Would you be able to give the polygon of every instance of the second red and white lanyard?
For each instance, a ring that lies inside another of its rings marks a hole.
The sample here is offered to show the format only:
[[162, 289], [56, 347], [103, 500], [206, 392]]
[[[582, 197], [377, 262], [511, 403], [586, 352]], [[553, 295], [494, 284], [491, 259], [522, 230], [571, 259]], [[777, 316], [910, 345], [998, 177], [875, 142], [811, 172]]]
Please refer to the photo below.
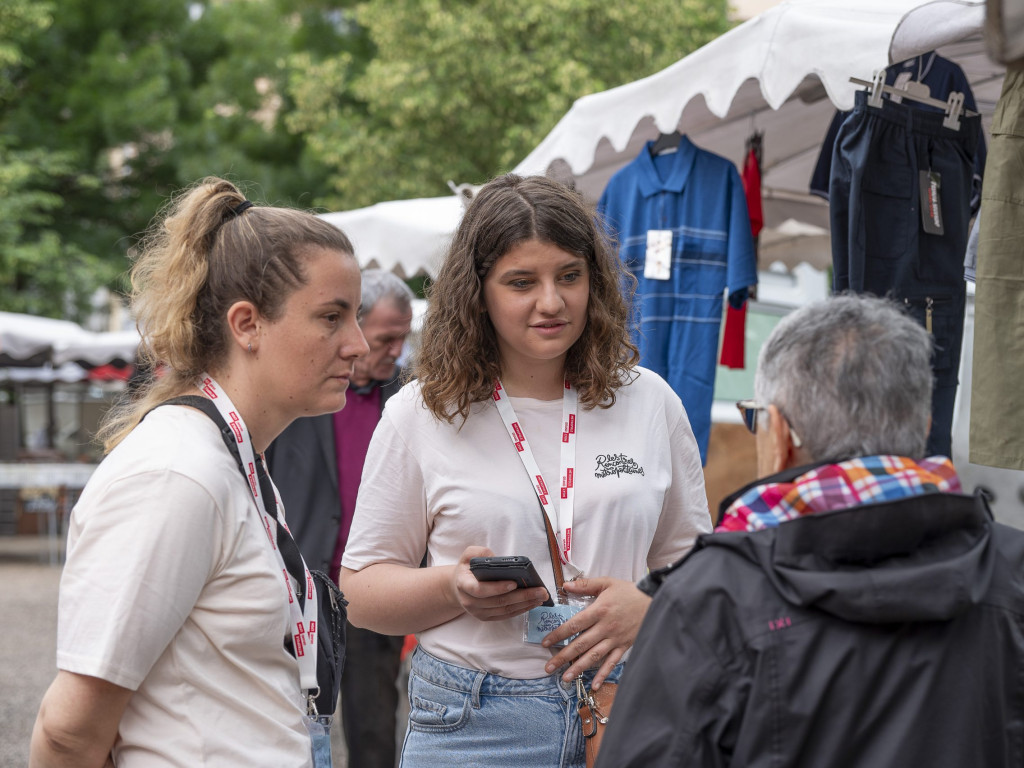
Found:
[[536, 494], [553, 528], [557, 533], [562, 562], [580, 571], [572, 561], [573, 538], [572, 533], [574, 509], [574, 483], [578, 394], [567, 380], [564, 385], [563, 398], [560, 461], [560, 484], [557, 507], [553, 502], [550, 491], [544, 479], [509, 398], [498, 379], [494, 387], [493, 398], [503, 422], [523, 464], [533, 483]]
[[[256, 457], [248, 431], [239, 413], [224, 390], [208, 374], [201, 378], [200, 389], [212, 401], [235, 435], [243, 464], [248, 475], [250, 491], [257, 506], [271, 548], [279, 565], [285, 584], [289, 606], [290, 624], [293, 646], [300, 673], [300, 686], [306, 690], [319, 689], [316, 675], [318, 603], [315, 584], [303, 561], [306, 596], [301, 609], [281, 552], [276, 542], [278, 521], [269, 511], [260, 491], [255, 462], [263, 460]], [[284, 509], [275, 486], [274, 493], [278, 511]], [[282, 525], [288, 530], [282, 514]]]

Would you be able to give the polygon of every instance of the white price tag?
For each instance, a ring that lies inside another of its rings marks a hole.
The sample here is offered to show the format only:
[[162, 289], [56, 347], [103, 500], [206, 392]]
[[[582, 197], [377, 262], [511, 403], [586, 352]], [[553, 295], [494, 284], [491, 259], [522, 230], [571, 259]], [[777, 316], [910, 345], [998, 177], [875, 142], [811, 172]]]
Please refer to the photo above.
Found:
[[649, 230], [647, 234], [647, 245], [644, 272], [644, 277], [648, 279], [666, 280], [670, 279], [671, 271], [672, 247], [672, 230]]

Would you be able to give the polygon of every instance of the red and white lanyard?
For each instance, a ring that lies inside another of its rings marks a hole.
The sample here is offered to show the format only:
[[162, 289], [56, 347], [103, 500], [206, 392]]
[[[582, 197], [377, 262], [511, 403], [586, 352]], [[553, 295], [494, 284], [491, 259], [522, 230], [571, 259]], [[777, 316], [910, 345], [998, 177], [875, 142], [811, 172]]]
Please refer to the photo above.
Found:
[[574, 480], [576, 437], [576, 419], [578, 404], [578, 393], [567, 380], [564, 384], [560, 460], [560, 473], [561, 479], [557, 511], [552, 501], [549, 489], [544, 479], [508, 396], [500, 381], [496, 379], [493, 398], [506, 429], [531, 480], [541, 505], [557, 535], [562, 561], [579, 571], [571, 559], [573, 541], [572, 534], [574, 507]]
[[[257, 477], [256, 460], [262, 461], [262, 455], [257, 460], [246, 425], [225, 391], [209, 375], [203, 374], [199, 388], [212, 401], [235, 435], [243, 464], [249, 480], [249, 488], [259, 511], [268, 542], [281, 570], [289, 607], [292, 642], [300, 674], [300, 686], [305, 690], [318, 689], [316, 670], [317, 645], [318, 604], [315, 584], [303, 560], [302, 563], [306, 585], [306, 596], [302, 608], [296, 598], [294, 585], [277, 542], [277, 519], [269, 513], [260, 490]], [[287, 535], [291, 536], [284, 519], [283, 506], [279, 493], [271, 481], [281, 522]]]

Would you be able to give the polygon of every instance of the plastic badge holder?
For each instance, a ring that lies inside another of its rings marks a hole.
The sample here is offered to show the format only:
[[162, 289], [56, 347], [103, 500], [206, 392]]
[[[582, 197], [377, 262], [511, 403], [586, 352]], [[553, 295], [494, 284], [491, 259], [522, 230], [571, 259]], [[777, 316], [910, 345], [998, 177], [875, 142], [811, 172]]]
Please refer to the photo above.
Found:
[[[530, 610], [524, 617], [524, 642], [539, 645], [548, 634], [558, 628], [570, 618], [588, 606], [592, 599], [589, 595], [585, 597], [569, 596], [567, 604], [556, 604], [552, 606], [540, 606]], [[564, 647], [577, 636], [573, 635], [558, 643], [552, 647]]]

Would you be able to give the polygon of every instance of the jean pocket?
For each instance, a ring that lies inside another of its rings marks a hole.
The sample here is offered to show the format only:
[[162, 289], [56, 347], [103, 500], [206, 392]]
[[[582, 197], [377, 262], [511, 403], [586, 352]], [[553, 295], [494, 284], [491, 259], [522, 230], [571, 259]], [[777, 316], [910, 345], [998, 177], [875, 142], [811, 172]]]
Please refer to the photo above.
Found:
[[455, 731], [465, 725], [469, 718], [471, 707], [470, 696], [468, 692], [454, 690], [440, 686], [420, 678], [413, 673], [410, 677], [410, 727], [415, 730], [435, 732]]
[[897, 166], [884, 169], [869, 166], [865, 170], [861, 189], [863, 222], [865, 237], [865, 259], [897, 260], [907, 256], [911, 232], [917, 224], [913, 207], [914, 179], [910, 168]]

